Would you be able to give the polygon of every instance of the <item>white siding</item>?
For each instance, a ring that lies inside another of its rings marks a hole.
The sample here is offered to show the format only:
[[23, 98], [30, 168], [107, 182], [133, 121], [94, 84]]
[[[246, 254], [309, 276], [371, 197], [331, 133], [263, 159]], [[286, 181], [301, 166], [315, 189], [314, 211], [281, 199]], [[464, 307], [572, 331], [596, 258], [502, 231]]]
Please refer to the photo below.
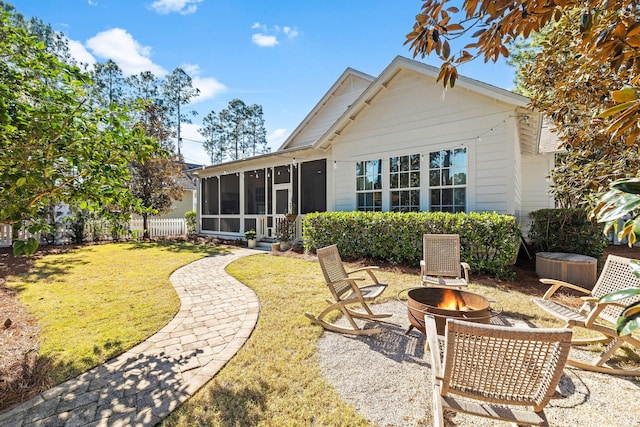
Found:
[[554, 154], [546, 155], [525, 155], [522, 159], [522, 206], [521, 221], [523, 234], [526, 238], [530, 226], [529, 213], [539, 209], [554, 207], [554, 200], [548, 193], [549, 184], [546, 175], [554, 166]]
[[350, 76], [336, 91], [316, 113], [313, 117], [311, 117], [309, 122], [292, 141], [288, 144], [287, 148], [291, 148], [304, 146], [312, 144], [320, 138], [326, 131], [344, 112], [370, 84], [370, 82], [361, 78], [354, 76]]
[[[468, 152], [468, 210], [514, 213], [514, 178], [515, 134], [514, 107], [460, 88], [450, 89], [443, 96], [443, 87], [432, 78], [404, 69], [394, 77], [389, 83], [355, 119], [334, 141], [331, 160], [335, 160], [338, 167], [335, 171], [335, 210], [355, 210], [355, 161], [383, 159], [385, 190], [388, 183], [388, 160], [391, 156], [415, 154], [424, 154], [425, 160], [422, 164], [422, 188], [428, 185], [426, 170], [429, 151], [466, 147]], [[422, 210], [428, 209], [428, 201], [423, 190]], [[388, 197], [383, 190], [383, 201]]]

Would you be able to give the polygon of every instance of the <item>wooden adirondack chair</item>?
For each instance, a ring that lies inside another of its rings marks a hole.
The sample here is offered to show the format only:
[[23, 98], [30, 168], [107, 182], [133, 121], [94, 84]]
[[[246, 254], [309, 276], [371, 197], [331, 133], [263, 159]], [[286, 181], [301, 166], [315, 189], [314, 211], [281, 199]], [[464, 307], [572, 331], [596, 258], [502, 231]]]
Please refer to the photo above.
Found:
[[467, 286], [469, 281], [469, 271], [470, 267], [468, 263], [460, 261], [460, 239], [458, 234], [423, 234], [423, 259], [420, 264], [421, 268], [421, 272], [422, 284], [426, 286], [432, 285], [443, 286], [460, 287]]
[[[623, 307], [640, 300], [640, 296], [631, 297], [616, 303], [598, 303], [599, 298], [611, 292], [634, 286], [640, 287], [640, 279], [634, 275], [630, 266], [630, 259], [610, 254], [596, 283], [591, 291], [575, 285], [553, 279], [541, 279], [542, 283], [551, 285], [542, 298], [535, 298], [531, 300], [548, 313], [566, 322], [566, 328], [580, 327], [598, 332], [598, 337], [587, 339], [574, 339], [571, 344], [578, 345], [584, 345], [601, 342], [608, 343], [603, 352], [590, 363], [569, 358], [567, 364], [588, 370], [619, 375], [640, 375], [640, 369], [628, 369], [612, 367], [607, 364], [617, 349], [626, 343], [640, 350], [640, 341], [631, 335], [619, 336], [614, 327]], [[585, 294], [583, 305], [578, 309], [574, 309], [552, 299], [555, 292], [564, 287], [575, 290]]]
[[543, 410], [553, 395], [561, 377], [571, 345], [572, 330], [568, 329], [552, 329], [518, 328], [481, 324], [448, 318], [443, 342], [438, 338], [435, 320], [432, 316], [425, 316], [428, 345], [430, 354], [433, 384], [434, 422], [435, 427], [444, 426], [443, 409], [522, 424], [547, 426], [548, 422]]
[[[361, 329], [353, 318], [369, 319], [373, 320], [390, 317], [392, 314], [374, 314], [367, 304], [375, 299], [386, 289], [387, 285], [380, 283], [372, 271], [378, 268], [373, 266], [360, 268], [349, 272], [345, 270], [336, 245], [332, 245], [317, 250], [318, 259], [328, 287], [334, 299], [326, 299], [330, 305], [316, 317], [309, 313], [304, 313], [308, 318], [328, 330], [343, 333], [358, 335], [369, 335], [382, 332], [382, 329]], [[352, 328], [345, 328], [327, 322], [322, 319], [333, 310], [340, 310], [349, 322]], [[358, 281], [366, 280], [362, 277], [351, 277], [351, 275], [359, 272], [366, 272], [373, 283], [363, 286], [358, 286]], [[364, 311], [355, 311], [350, 306], [358, 303]]]

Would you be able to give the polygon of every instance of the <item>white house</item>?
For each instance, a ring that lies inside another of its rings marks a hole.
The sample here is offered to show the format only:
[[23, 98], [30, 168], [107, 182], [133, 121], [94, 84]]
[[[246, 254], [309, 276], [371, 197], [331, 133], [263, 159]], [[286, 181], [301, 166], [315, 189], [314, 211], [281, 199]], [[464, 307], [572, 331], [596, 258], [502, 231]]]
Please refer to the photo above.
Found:
[[240, 237], [245, 230], [255, 228], [259, 239], [272, 238], [277, 219], [288, 212], [303, 214], [318, 211], [449, 211], [456, 212], [489, 211], [515, 215], [526, 227], [527, 215], [530, 211], [555, 206], [548, 192], [547, 172], [554, 166], [554, 154], [541, 152], [542, 114], [528, 108], [528, 99], [512, 92], [461, 76], [453, 89], [444, 90], [442, 84], [435, 81], [440, 69], [402, 57], [396, 57], [377, 78], [350, 68], [344, 72], [277, 151], [247, 159], [210, 166], [198, 171], [198, 214], [199, 232], [230, 238]]

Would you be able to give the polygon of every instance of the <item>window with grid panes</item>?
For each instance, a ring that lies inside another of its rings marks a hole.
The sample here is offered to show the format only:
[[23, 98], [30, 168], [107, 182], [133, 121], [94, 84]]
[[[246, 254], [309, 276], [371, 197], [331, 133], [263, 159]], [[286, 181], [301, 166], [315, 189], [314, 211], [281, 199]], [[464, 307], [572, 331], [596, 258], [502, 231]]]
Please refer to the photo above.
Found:
[[454, 212], [466, 212], [467, 160], [467, 155], [466, 148], [457, 148], [459, 149], [443, 150], [429, 153], [429, 199], [431, 211]]
[[390, 158], [389, 164], [390, 168], [390, 199], [391, 211], [396, 212], [416, 212], [420, 210], [420, 154], [395, 157]]
[[382, 160], [377, 160], [372, 160], [356, 162], [356, 188], [357, 210], [362, 211], [382, 211]]

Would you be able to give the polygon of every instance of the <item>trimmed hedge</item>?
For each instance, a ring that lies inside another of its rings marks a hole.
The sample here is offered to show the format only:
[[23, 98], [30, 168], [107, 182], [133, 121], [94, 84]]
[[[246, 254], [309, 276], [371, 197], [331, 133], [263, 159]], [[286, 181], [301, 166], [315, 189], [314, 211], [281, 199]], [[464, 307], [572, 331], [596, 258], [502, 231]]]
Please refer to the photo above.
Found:
[[604, 225], [588, 218], [588, 214], [585, 209], [573, 208], [564, 208], [560, 209], [543, 209], [531, 212], [529, 216], [532, 220], [529, 234], [530, 244], [536, 252], [561, 252], [581, 254], [596, 258], [600, 263], [608, 243], [607, 239], [603, 232]]
[[418, 265], [422, 257], [422, 234], [459, 234], [461, 242], [461, 259], [469, 263], [473, 271], [482, 271], [502, 277], [510, 277], [514, 272], [508, 267], [515, 262], [520, 243], [520, 227], [513, 216], [490, 213], [454, 213], [431, 212], [409, 213], [375, 212], [325, 212], [307, 214], [302, 223], [302, 231], [305, 250], [314, 252], [319, 248], [333, 244], [337, 245], [342, 256], [346, 258], [360, 257], [383, 260], [396, 264]]

